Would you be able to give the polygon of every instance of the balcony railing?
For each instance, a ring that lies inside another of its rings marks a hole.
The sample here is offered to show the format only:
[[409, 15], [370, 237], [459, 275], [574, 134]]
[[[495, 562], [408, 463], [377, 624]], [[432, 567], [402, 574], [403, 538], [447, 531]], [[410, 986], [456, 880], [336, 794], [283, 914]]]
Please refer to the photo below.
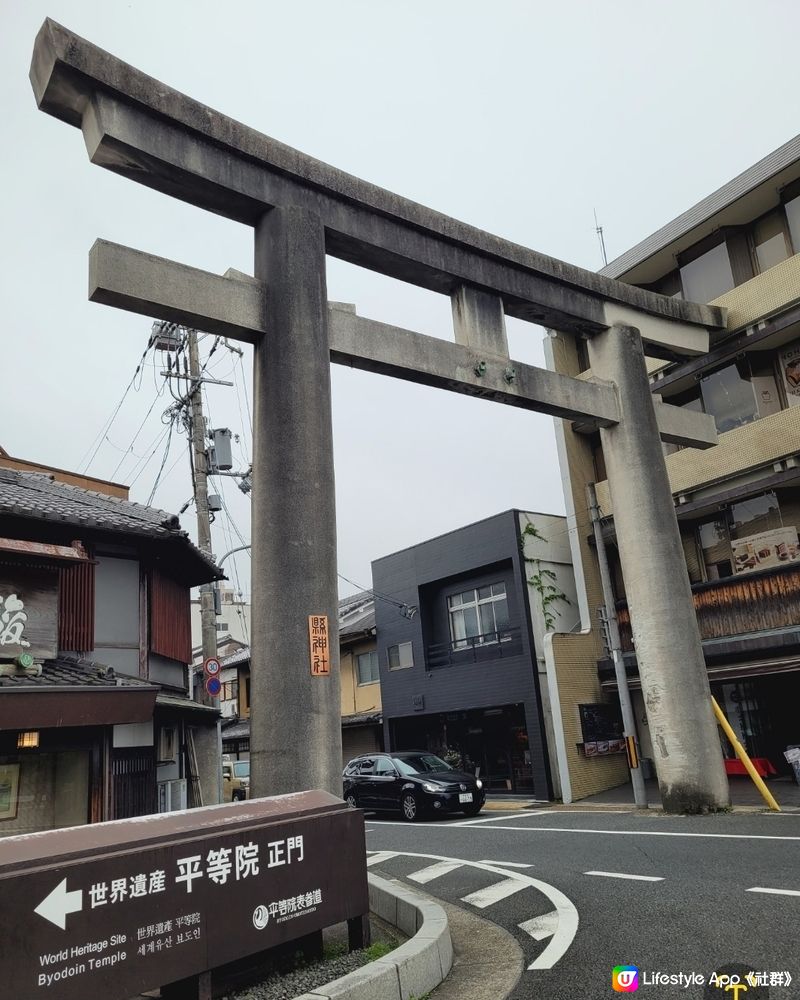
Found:
[[456, 666], [471, 662], [484, 661], [518, 656], [522, 650], [521, 627], [514, 626], [500, 629], [496, 631], [451, 642], [429, 644], [427, 648], [426, 669], [430, 670], [442, 667]]
[[[708, 583], [698, 584], [692, 587], [694, 602], [701, 638], [707, 640], [736, 636], [797, 626], [800, 621], [800, 565], [794, 565], [726, 578]], [[618, 602], [617, 613], [623, 650], [633, 651], [630, 619], [627, 602]]]

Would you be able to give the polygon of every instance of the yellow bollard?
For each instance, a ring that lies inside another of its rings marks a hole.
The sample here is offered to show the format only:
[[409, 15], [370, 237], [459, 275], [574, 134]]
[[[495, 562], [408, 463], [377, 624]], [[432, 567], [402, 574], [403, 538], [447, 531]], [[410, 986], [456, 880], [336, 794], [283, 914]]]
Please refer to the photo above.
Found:
[[717, 719], [734, 749], [738, 758], [742, 763], [769, 807], [774, 811], [780, 812], [781, 808], [770, 792], [763, 780], [756, 770], [745, 750], [736, 736], [715, 698], [712, 695], [712, 705]]

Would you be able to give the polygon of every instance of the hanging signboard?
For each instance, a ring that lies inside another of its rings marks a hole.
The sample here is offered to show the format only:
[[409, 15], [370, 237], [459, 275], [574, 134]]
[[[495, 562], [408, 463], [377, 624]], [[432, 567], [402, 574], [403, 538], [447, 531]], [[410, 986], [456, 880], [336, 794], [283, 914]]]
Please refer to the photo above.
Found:
[[121, 1000], [187, 978], [368, 912], [364, 817], [324, 791], [310, 792], [100, 824], [4, 839], [0, 883], [5, 913], [14, 915], [3, 927], [3, 995], [24, 1000], [84, 1000], [88, 997]]
[[740, 574], [787, 565], [800, 559], [800, 547], [798, 547], [798, 533], [795, 527], [790, 526], [760, 533], [731, 541], [735, 573]]
[[330, 665], [328, 615], [312, 615], [308, 617], [310, 661], [310, 668], [312, 676], [328, 676], [330, 672]]
[[780, 360], [779, 364], [783, 383], [789, 405], [800, 405], [800, 339], [785, 347], [780, 354]]
[[0, 661], [13, 659], [26, 652], [36, 659], [47, 659], [55, 657], [57, 653], [58, 593], [58, 574], [56, 570], [8, 565], [0, 567]]

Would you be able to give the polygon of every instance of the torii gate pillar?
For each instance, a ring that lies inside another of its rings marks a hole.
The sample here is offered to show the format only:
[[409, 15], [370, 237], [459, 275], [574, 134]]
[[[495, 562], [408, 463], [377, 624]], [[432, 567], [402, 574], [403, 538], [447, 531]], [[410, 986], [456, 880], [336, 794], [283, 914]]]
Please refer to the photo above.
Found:
[[[265, 284], [264, 326], [271, 332], [254, 344], [254, 417], [252, 539], [252, 576], [259, 585], [252, 587], [252, 645], [251, 704], [260, 724], [251, 731], [252, 795], [257, 796], [296, 792], [300, 774], [303, 788], [320, 788], [341, 796], [342, 770], [338, 633], [336, 528], [324, 231], [320, 218], [302, 207], [286, 206], [269, 210], [255, 229], [255, 277]], [[297, 613], [300, 607], [328, 618], [328, 674], [312, 675], [309, 659], [298, 663], [298, 652], [309, 649], [308, 618]]]
[[664, 810], [670, 813], [692, 813], [727, 808], [729, 793], [712, 706], [710, 689], [688, 575], [651, 394], [639, 329], [618, 324], [587, 341], [593, 375], [615, 382], [620, 397], [620, 421], [612, 427], [599, 428], [613, 507], [614, 521], [653, 750]]

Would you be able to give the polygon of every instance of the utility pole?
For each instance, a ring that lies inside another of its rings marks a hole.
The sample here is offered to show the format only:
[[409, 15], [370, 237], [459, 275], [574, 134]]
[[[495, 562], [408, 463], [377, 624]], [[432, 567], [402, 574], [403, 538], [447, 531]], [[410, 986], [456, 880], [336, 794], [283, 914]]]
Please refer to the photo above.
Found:
[[595, 483], [589, 483], [586, 488], [588, 504], [594, 531], [608, 631], [609, 645], [614, 667], [623, 721], [623, 728], [626, 744], [635, 804], [637, 808], [648, 809], [647, 795], [640, 760], [636, 727], [625, 667], [607, 557], [595, 487]]
[[[202, 386], [197, 333], [196, 329], [187, 329], [187, 338], [190, 382], [187, 394], [191, 411], [191, 429], [194, 475], [194, 492], [197, 520], [198, 546], [207, 555], [212, 556], [211, 526], [208, 502], [208, 490], [207, 481], [208, 473], [205, 434], [205, 421], [202, 405]], [[217, 634], [213, 584], [207, 583], [200, 587], [202, 651], [204, 661], [217, 655]], [[218, 707], [218, 699], [209, 695], [204, 684], [202, 694], [203, 704]]]

